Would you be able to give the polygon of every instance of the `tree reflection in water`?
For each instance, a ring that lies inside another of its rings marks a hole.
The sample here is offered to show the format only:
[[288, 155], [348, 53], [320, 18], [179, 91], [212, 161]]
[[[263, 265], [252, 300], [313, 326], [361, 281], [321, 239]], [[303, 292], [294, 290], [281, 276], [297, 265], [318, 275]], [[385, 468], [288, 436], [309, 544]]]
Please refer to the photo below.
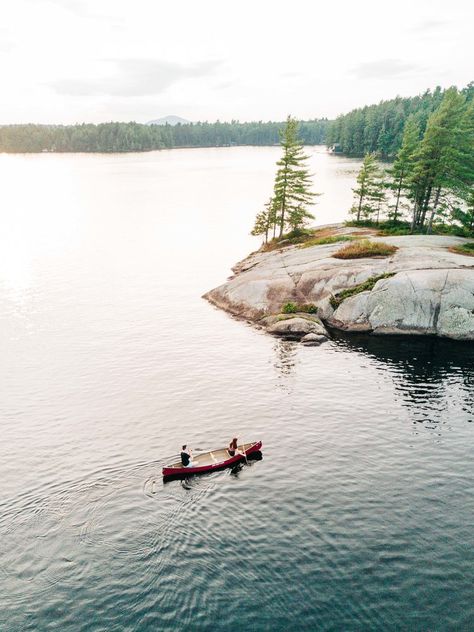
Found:
[[470, 422], [474, 421], [474, 343], [467, 341], [456, 341], [427, 337], [397, 336], [379, 336], [334, 332], [334, 340], [340, 349], [361, 353], [375, 360], [381, 370], [388, 370], [403, 405], [409, 408], [415, 423], [425, 423], [426, 427], [439, 428], [440, 424], [449, 422], [448, 413], [460, 414]]

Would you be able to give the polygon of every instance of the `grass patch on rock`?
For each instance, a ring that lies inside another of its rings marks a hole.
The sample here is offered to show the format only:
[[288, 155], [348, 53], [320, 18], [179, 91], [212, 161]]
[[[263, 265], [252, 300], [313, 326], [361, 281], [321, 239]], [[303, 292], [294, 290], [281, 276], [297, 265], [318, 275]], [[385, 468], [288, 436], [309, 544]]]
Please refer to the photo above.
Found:
[[342, 235], [337, 232], [341, 229], [339, 225], [335, 225], [322, 228], [312, 229], [300, 229], [283, 234], [281, 237], [276, 237], [261, 246], [260, 250], [264, 252], [279, 250], [286, 247], [298, 245], [301, 247], [334, 243], [338, 241], [347, 241], [354, 238], [349, 235]]
[[342, 302], [346, 299], [350, 297], [365, 291], [371, 291], [379, 280], [385, 279], [394, 276], [395, 273], [385, 273], [385, 274], [369, 277], [366, 281], [350, 288], [348, 288], [338, 293], [330, 298], [330, 303], [333, 309], [337, 309]]
[[396, 252], [397, 247], [381, 242], [375, 242], [366, 239], [362, 240], [358, 240], [347, 245], [331, 255], [333, 257], [341, 259], [350, 259], [381, 256], [388, 256]]
[[474, 242], [470, 242], [459, 245], [453, 246], [449, 248], [450, 251], [455, 253], [470, 256], [474, 256]]
[[282, 235], [280, 238], [276, 237], [272, 239], [262, 246], [261, 251], [265, 252], [277, 250], [294, 245], [300, 244], [312, 238], [314, 234], [314, 231], [309, 229], [299, 229]]
[[309, 314], [317, 314], [318, 309], [317, 306], [312, 303], [304, 304], [298, 304], [293, 302], [289, 302], [284, 304], [281, 309], [281, 313], [286, 314], [306, 313]]
[[353, 241], [356, 237], [349, 235], [332, 235], [334, 236], [318, 237], [306, 241], [299, 247], [304, 248], [321, 245], [326, 245], [335, 243], [340, 242]]

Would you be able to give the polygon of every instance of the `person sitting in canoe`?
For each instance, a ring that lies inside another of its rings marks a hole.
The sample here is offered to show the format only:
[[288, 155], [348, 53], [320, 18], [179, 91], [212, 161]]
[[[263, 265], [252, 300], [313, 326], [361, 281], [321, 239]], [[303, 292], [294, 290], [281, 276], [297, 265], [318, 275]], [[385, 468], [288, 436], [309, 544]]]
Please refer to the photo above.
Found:
[[234, 457], [236, 454], [240, 454], [241, 453], [237, 448], [237, 438], [233, 438], [229, 445], [229, 446], [228, 450], [227, 450], [230, 457]]
[[182, 447], [181, 456], [181, 460], [183, 467], [193, 467], [194, 465], [192, 461], [192, 454], [190, 449], [187, 449], [187, 445], [185, 443]]

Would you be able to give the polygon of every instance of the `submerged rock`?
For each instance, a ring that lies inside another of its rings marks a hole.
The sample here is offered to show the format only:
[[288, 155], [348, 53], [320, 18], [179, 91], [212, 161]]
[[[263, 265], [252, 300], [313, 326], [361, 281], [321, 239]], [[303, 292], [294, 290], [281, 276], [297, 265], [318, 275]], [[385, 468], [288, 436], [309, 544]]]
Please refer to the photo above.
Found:
[[267, 332], [277, 335], [290, 338], [295, 338], [300, 339], [308, 334], [317, 334], [320, 336], [327, 337], [328, 335], [327, 331], [321, 322], [315, 319], [309, 319], [298, 315], [299, 316], [282, 319], [272, 324], [267, 328]]
[[[301, 337], [309, 333], [322, 333], [311, 326], [311, 316], [316, 325], [322, 321], [333, 327], [349, 331], [366, 331], [381, 335], [400, 334], [435, 335], [457, 339], [474, 340], [474, 258], [449, 251], [450, 247], [468, 241], [458, 237], [426, 235], [395, 237], [372, 237], [375, 241], [380, 240], [398, 247], [397, 252], [387, 257], [366, 258], [347, 260], [331, 257], [344, 244], [338, 243], [302, 248], [292, 246], [283, 250], [255, 253], [234, 268], [235, 275], [224, 284], [208, 293], [205, 298], [222, 309], [264, 325], [271, 334]], [[378, 280], [370, 291], [364, 291], [344, 299], [334, 307], [333, 297], [370, 279], [389, 273], [394, 276]], [[314, 303], [318, 308], [318, 317], [308, 314], [287, 315], [278, 313], [286, 302], [301, 304]]]
[[318, 346], [323, 342], [327, 341], [328, 340], [327, 336], [314, 333], [309, 333], [302, 338], [301, 341], [305, 346]]

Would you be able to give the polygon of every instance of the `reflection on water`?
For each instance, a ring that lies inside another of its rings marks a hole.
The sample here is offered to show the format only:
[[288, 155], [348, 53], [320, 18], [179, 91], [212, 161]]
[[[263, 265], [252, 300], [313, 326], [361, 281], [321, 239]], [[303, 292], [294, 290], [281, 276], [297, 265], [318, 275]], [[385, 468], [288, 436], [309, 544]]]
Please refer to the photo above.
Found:
[[274, 344], [275, 358], [274, 366], [278, 373], [285, 378], [291, 375], [297, 361], [298, 353], [298, 344], [297, 342], [280, 339], [276, 339]]
[[412, 415], [414, 423], [424, 423], [427, 428], [440, 431], [442, 426], [450, 427], [449, 420], [451, 415], [466, 414], [468, 422], [474, 420], [474, 346], [468, 342], [438, 339], [397, 336], [390, 339], [380, 336], [371, 336], [334, 332], [334, 337], [340, 347], [364, 354], [377, 361], [382, 370], [389, 369], [396, 393]]

